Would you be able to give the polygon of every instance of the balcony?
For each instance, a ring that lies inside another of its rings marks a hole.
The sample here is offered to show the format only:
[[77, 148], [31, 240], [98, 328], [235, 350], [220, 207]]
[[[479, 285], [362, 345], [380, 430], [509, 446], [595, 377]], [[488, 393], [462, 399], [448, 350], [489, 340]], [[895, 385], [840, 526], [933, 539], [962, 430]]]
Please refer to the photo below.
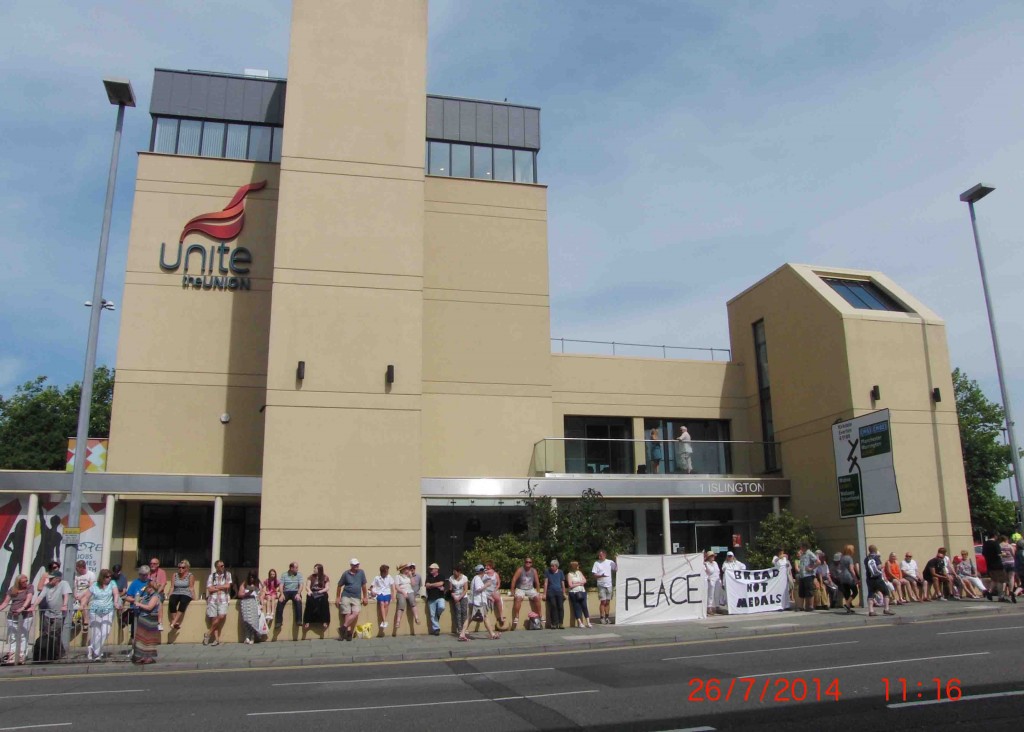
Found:
[[589, 438], [544, 438], [534, 445], [532, 468], [533, 476], [582, 475], [594, 474], [613, 475], [680, 476], [689, 475], [714, 476], [758, 476], [781, 473], [781, 452], [779, 443], [742, 441], [690, 441], [683, 443], [673, 440], [598, 439]]

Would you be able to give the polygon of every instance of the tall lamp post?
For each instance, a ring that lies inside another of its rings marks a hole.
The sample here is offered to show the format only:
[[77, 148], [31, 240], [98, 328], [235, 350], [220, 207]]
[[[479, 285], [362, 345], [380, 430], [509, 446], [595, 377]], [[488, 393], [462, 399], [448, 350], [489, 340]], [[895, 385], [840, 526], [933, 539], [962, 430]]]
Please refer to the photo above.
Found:
[[[996, 326], [988, 287], [986, 270], [976, 220], [974, 204], [993, 191], [994, 187], [980, 183], [960, 194], [960, 200], [968, 204], [974, 239], [976, 247], [996, 364], [1010, 446], [1017, 506], [1019, 514], [1024, 512], [1024, 498], [1022, 494], [1020, 461], [1011, 408], [1011, 403], [1005, 378]], [[1018, 519], [1018, 530], [1022, 529], [1020, 519]]]
[[[90, 317], [85, 364], [81, 392], [76, 438], [76, 444], [68, 520], [65, 528], [64, 539], [65, 547], [63, 569], [65, 573], [74, 572], [78, 551], [83, 482], [88, 452], [88, 443], [94, 373], [101, 312], [109, 307], [102, 296], [120, 144], [125, 108], [135, 106], [135, 99], [130, 81], [121, 79], [104, 79], [103, 83], [110, 103], [118, 107], [108, 179], [92, 298], [90, 302]], [[62, 631], [64, 648], [68, 646], [70, 639], [70, 622], [64, 622]]]

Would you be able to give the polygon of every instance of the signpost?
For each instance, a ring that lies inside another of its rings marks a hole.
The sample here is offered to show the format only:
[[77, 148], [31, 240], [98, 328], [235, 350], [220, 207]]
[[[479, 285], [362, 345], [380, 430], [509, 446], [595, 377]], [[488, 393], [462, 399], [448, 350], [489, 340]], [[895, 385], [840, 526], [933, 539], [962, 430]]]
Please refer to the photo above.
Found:
[[[861, 559], [866, 555], [865, 516], [900, 513], [901, 507], [893, 460], [890, 413], [887, 408], [834, 424], [832, 429], [840, 518], [857, 518], [858, 550]], [[866, 579], [862, 574], [862, 598], [866, 588]]]

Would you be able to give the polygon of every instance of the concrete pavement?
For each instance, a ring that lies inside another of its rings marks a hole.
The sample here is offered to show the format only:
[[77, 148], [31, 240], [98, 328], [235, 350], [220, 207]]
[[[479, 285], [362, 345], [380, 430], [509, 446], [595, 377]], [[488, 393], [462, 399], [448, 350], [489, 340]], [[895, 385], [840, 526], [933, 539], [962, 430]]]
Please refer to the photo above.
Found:
[[[962, 617], [969, 625], [971, 616], [980, 612], [1024, 615], [1024, 605], [967, 600], [910, 604], [896, 608], [897, 616], [867, 617], [865, 609], [852, 616], [837, 610], [809, 613], [788, 611], [741, 616], [712, 616], [704, 620], [652, 625], [596, 625], [591, 629], [576, 629], [504, 632], [498, 640], [487, 640], [485, 632], [471, 633], [475, 640], [461, 643], [453, 635], [429, 636], [424, 629], [422, 635], [349, 641], [315, 640], [296, 642], [265, 642], [253, 645], [230, 643], [211, 648], [196, 644], [161, 645], [158, 663], [138, 670], [179, 670], [306, 666], [436, 659], [472, 658], [688, 642], [698, 642], [866, 626], [922, 622], [930, 619]], [[12, 676], [122, 672], [126, 669], [126, 647], [115, 647], [111, 660], [95, 663], [72, 660], [60, 663], [0, 668], [0, 678]], [[443, 625], [449, 620], [447, 612], [442, 621]]]

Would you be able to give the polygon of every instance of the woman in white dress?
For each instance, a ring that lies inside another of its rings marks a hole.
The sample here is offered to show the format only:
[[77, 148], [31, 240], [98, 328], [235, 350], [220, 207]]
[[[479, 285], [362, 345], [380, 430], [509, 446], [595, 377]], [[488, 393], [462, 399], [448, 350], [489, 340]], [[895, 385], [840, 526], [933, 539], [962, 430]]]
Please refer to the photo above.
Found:
[[705, 554], [704, 570], [707, 583], [707, 609], [708, 615], [712, 615], [716, 613], [717, 609], [720, 604], [722, 583], [721, 578], [721, 571], [716, 561], [716, 556], [715, 552], [708, 550]]

